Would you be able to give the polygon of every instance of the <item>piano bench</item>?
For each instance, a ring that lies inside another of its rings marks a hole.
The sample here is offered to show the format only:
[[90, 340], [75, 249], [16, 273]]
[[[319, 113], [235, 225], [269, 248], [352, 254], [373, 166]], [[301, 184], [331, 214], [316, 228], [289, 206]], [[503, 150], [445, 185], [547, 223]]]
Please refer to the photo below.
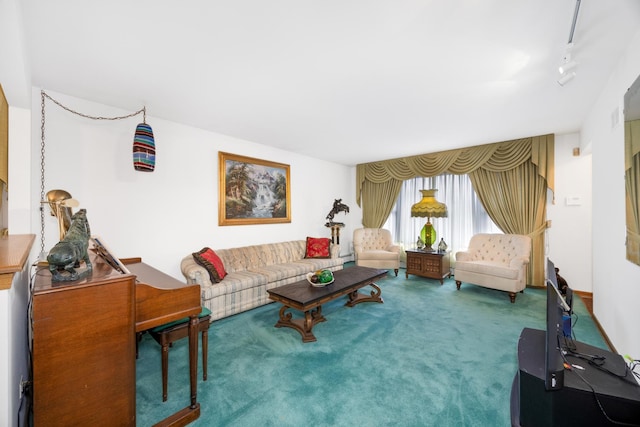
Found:
[[[162, 369], [163, 401], [167, 401], [168, 357], [169, 347], [176, 341], [188, 336], [189, 317], [159, 326], [148, 331], [153, 338], [162, 346], [161, 357]], [[205, 307], [202, 307], [202, 311], [198, 316], [197, 331], [202, 333], [202, 352], [203, 380], [207, 381], [207, 364], [208, 342], [208, 332], [210, 324], [211, 311]]]

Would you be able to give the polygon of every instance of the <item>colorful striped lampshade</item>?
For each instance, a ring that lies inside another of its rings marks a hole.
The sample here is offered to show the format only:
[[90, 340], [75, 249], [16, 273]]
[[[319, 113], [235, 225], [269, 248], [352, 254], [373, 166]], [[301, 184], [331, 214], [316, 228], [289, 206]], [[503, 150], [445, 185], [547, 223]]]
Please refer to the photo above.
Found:
[[134, 137], [133, 148], [133, 159], [134, 169], [139, 171], [152, 172], [155, 167], [155, 148], [154, 137], [152, 129], [147, 123], [141, 123], [137, 125]]

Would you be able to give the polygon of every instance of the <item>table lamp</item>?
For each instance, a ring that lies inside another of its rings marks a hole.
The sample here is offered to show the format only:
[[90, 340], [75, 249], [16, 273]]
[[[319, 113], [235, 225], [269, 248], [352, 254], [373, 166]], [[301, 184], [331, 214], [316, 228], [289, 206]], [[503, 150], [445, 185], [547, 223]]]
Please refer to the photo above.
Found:
[[432, 246], [436, 241], [436, 232], [430, 221], [431, 218], [447, 217], [448, 214], [446, 205], [437, 201], [435, 197], [436, 189], [430, 189], [428, 190], [420, 190], [422, 194], [422, 200], [411, 207], [411, 217], [428, 217], [427, 222], [422, 229], [420, 233], [420, 236], [425, 245], [425, 250], [432, 251]]

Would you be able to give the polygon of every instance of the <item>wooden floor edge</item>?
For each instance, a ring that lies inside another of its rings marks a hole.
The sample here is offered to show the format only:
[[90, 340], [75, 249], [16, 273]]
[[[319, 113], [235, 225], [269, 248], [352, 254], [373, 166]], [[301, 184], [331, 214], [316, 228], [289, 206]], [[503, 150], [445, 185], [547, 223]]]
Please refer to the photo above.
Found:
[[604, 339], [611, 352], [618, 354], [615, 348], [604, 329], [595, 315], [593, 311], [593, 293], [589, 292], [574, 290], [574, 293], [580, 296], [588, 310], [596, 326], [600, 332]]
[[[605, 341], [611, 352], [618, 354], [614, 346], [608, 336], [606, 332], [598, 320], [593, 311], [593, 296], [592, 292], [581, 291], [579, 290], [572, 291], [579, 296], [582, 300], [585, 305], [595, 324], [602, 336]], [[539, 289], [537, 288], [544, 289], [544, 287], [540, 286], [527, 286], [529, 287]]]
[[581, 298], [590, 314], [593, 316], [593, 294], [590, 292], [574, 290], [573, 292], [581, 297]]
[[596, 325], [603, 337], [611, 352], [618, 354], [618, 353], [605, 331], [601, 325], [597, 318], [593, 313], [592, 317]]

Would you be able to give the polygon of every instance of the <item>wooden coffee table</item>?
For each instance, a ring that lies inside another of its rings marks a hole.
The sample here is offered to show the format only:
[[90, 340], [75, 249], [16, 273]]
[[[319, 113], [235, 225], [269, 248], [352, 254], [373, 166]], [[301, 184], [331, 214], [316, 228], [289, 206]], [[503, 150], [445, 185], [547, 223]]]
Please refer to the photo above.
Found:
[[[269, 298], [283, 304], [279, 312], [279, 319], [275, 327], [287, 327], [295, 329], [301, 334], [303, 342], [313, 342], [317, 340], [311, 331], [315, 324], [326, 321], [326, 319], [322, 314], [322, 304], [329, 302], [344, 295], [348, 295], [348, 300], [345, 305], [352, 307], [362, 302], [374, 302], [383, 303], [381, 296], [381, 289], [373, 282], [387, 275], [387, 270], [383, 270], [365, 267], [354, 266], [334, 272], [334, 283], [323, 287], [315, 287], [305, 280], [268, 290]], [[286, 311], [291, 308], [304, 312], [304, 318], [293, 318], [292, 313]], [[359, 293], [358, 289], [370, 285], [373, 289], [369, 295]]]

